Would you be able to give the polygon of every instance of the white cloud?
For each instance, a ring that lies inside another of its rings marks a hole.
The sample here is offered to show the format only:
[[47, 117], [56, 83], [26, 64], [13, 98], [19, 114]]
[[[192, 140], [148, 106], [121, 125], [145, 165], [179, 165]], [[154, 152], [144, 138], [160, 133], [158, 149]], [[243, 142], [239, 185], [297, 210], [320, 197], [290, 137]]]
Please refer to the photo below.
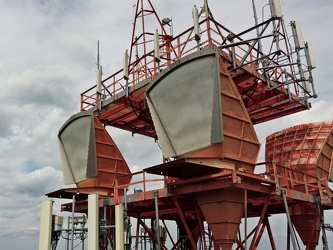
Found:
[[40, 66], [21, 71], [17, 70], [12, 70], [3, 74], [0, 79], [1, 86], [6, 86], [3, 90], [0, 95], [7, 104], [12, 106], [16, 105], [20, 107], [27, 105], [32, 105], [37, 109], [42, 110], [50, 106], [62, 108], [75, 106], [72, 93], [75, 88], [76, 80], [68, 67], [60, 65], [53, 65], [48, 67]]
[[141, 168], [145, 168], [162, 163], [163, 157], [162, 159], [162, 154], [157, 142], [152, 138], [145, 137], [141, 135], [137, 134], [132, 135], [130, 132], [117, 129], [113, 128], [108, 129], [108, 130], [113, 139], [130, 167], [134, 166], [138, 166]]
[[266, 137], [273, 133], [281, 130], [285, 128], [301, 124], [311, 123], [323, 121], [333, 121], [333, 101], [318, 100], [318, 101], [311, 103], [312, 107], [310, 110], [306, 110], [292, 115], [287, 116], [271, 121], [264, 123], [259, 124], [255, 126], [258, 136], [263, 143], [265, 138]]
[[[80, 93], [94, 84], [96, 55], [96, 41], [100, 40], [101, 61], [105, 77], [122, 68], [122, 54], [130, 45], [133, 12], [132, 1], [118, 1], [115, 8], [114, 1], [104, 0], [96, 1], [64, 0], [56, 1], [34, 0], [0, 0], [0, 55], [0, 103], [0, 182], [3, 188], [3, 192], [0, 197], [0, 249], [20, 249], [33, 250], [37, 248], [40, 201], [45, 198], [44, 194], [59, 188], [63, 185], [57, 139], [58, 129], [70, 116], [79, 111]], [[314, 71], [314, 78], [319, 98], [313, 101], [313, 106], [311, 110], [262, 124], [257, 125], [256, 129], [263, 145], [265, 137], [274, 132], [296, 124], [333, 119], [333, 104], [331, 97], [333, 89], [330, 78], [330, 64], [333, 57], [333, 52], [330, 48], [331, 35], [333, 4], [324, 0], [316, 1], [293, 0], [295, 1], [282, 1], [283, 10], [287, 21], [295, 19], [301, 22], [305, 39], [313, 42], [318, 66]], [[111, 134], [132, 170], [138, 170], [158, 164], [163, 160], [158, 145], [151, 139], [110, 128]], [[237, 32], [248, 27], [254, 23], [250, 0], [232, 1], [217, 1], [209, 0], [210, 6], [215, 18], [225, 26]], [[162, 18], [172, 16], [175, 34], [192, 25], [192, 5], [202, 6], [202, 1], [185, 0], [181, 1], [171, 1], [152, 1], [156, 10]], [[258, 0], [258, 4], [268, 1]]]
[[58, 189], [63, 186], [63, 182], [62, 173], [50, 165], [28, 173], [15, 173], [15, 170], [9, 168], [7, 172], [2, 172], [0, 176], [0, 182], [3, 186], [2, 193], [0, 197], [0, 245], [1, 249], [10, 249], [8, 248], [3, 248], [11, 243], [15, 247], [17, 247], [21, 244], [26, 243], [29, 249], [36, 244], [39, 231], [39, 220], [40, 202], [45, 198], [45, 194], [54, 190]]
[[10, 178], [2, 180], [2, 182], [4, 185], [4, 196], [11, 197], [16, 194], [20, 194], [22, 196], [26, 195], [33, 198], [40, 197], [53, 190], [62, 186], [58, 184], [62, 182], [62, 174], [59, 170], [58, 172], [54, 167], [48, 166], [26, 174], [19, 174], [15, 175]]

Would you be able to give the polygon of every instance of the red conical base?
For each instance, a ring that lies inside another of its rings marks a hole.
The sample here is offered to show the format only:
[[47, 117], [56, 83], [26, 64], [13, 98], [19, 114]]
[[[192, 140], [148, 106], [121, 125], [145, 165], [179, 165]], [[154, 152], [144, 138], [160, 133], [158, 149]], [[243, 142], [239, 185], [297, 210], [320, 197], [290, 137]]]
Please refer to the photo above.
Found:
[[216, 244], [223, 250], [231, 250], [233, 245], [236, 241], [240, 222], [242, 218], [244, 207], [244, 191], [236, 188], [227, 188], [214, 191], [196, 193], [195, 196], [203, 214], [213, 234], [215, 244]]
[[290, 208], [291, 220], [303, 243], [308, 247], [307, 250], [315, 250], [319, 240], [320, 232], [320, 218], [317, 212], [316, 204], [307, 204], [305, 205], [297, 205]]

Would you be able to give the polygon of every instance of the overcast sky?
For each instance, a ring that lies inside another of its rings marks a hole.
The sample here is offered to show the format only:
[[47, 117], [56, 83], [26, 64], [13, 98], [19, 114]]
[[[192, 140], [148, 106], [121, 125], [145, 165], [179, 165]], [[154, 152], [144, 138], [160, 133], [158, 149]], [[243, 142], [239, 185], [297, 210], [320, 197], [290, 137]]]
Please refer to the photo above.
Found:
[[[0, 195], [0, 249], [24, 250], [36, 250], [38, 246], [38, 238], [40, 202], [45, 199], [44, 194], [61, 188], [63, 184], [57, 138], [58, 129], [70, 116], [79, 111], [80, 93], [94, 85], [97, 40], [100, 40], [101, 61], [105, 77], [122, 68], [122, 54], [130, 46], [133, 10], [133, 0], [114, 1], [110, 0], [0, 0], [0, 118], [0, 182], [3, 189]], [[301, 22], [305, 40], [312, 42], [316, 57], [317, 67], [313, 72], [318, 98], [311, 101], [313, 106], [311, 110], [256, 126], [263, 147], [265, 137], [274, 132], [293, 125], [318, 121], [333, 120], [333, 86], [331, 78], [333, 25], [333, 1], [323, 0], [281, 0], [285, 21], [297, 20]], [[111, 130], [112, 135], [118, 144], [132, 170], [137, 170], [157, 164], [162, 159], [158, 147], [152, 140], [137, 135], [133, 138], [126, 132]], [[209, 0], [215, 19], [236, 33], [249, 27], [254, 23], [251, 4], [251, 0]], [[151, 0], [161, 18], [173, 16], [174, 35], [193, 24], [191, 10], [194, 4], [202, 7], [202, 0]], [[260, 6], [265, 0], [255, 0]], [[329, 213], [328, 220], [333, 218]], [[327, 222], [333, 224], [333, 220]]]

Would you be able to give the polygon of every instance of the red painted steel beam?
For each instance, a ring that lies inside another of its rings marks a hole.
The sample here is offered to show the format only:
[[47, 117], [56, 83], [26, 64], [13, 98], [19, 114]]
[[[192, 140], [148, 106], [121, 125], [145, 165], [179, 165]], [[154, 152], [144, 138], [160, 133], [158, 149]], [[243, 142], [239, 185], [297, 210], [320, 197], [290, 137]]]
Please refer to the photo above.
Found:
[[140, 225], [139, 219], [137, 219], [136, 235], [135, 238], [136, 242], [135, 243], [135, 250], [138, 250], [139, 241]]
[[267, 217], [266, 215], [265, 219], [264, 219], [262, 224], [261, 224], [259, 232], [254, 244], [253, 250], [256, 250], [258, 246], [262, 236], [267, 224]]
[[171, 234], [165, 222], [165, 220], [162, 220], [162, 222], [165, 228], [170, 239], [172, 244], [175, 245], [175, 243]]
[[264, 114], [260, 114], [259, 116], [255, 117], [251, 116], [251, 113], [250, 116], [254, 124], [256, 124], [272, 120], [278, 118], [282, 117], [299, 112], [300, 112], [305, 110], [309, 108], [304, 106], [299, 106], [297, 107], [289, 107], [284, 109], [283, 111], [279, 112], [266, 111]]
[[212, 191], [214, 190], [221, 189], [233, 186], [233, 183], [231, 179], [223, 179], [225, 180], [209, 181], [200, 183], [191, 184], [184, 186], [174, 187], [171, 192], [175, 195], [177, 196], [187, 194], [205, 191]]
[[273, 105], [278, 105], [279, 103], [283, 103], [287, 101], [290, 101], [288, 96], [284, 93], [278, 90], [272, 90], [272, 92], [268, 93], [267, 94], [267, 89], [261, 91], [261, 93], [256, 95], [256, 98], [251, 98], [252, 102], [247, 104], [247, 109], [250, 114], [261, 111], [260, 110], [260, 109], [270, 107]]
[[179, 214], [184, 227], [185, 227], [185, 229], [190, 240], [191, 244], [194, 250], [195, 248], [196, 250], [196, 244], [192, 236], [192, 234], [187, 224], [181, 208], [180, 207], [176, 196], [173, 196], [172, 199], [177, 209]]
[[208, 249], [207, 248], [206, 244], [205, 235], [203, 224], [202, 218], [201, 217], [199, 213], [199, 209], [200, 209], [196, 203], [196, 214], [199, 222], [198, 223], [200, 230], [201, 234], [201, 238], [204, 246], [204, 250]]
[[255, 233], [254, 235], [249, 249], [253, 249], [254, 246], [259, 233], [259, 231], [260, 227], [263, 222], [266, 215], [267, 207], [268, 209], [268, 204], [269, 200], [267, 196], [265, 203], [264, 202], [264, 206], [261, 212], [261, 215], [258, 222]]
[[240, 243], [242, 244], [238, 246], [235, 250], [239, 250], [245, 243], [245, 241], [249, 239], [256, 231], [257, 230], [257, 226], [255, 227], [254, 228], [254, 229], [250, 232], [251, 233], [246, 236], [245, 235], [245, 239]]
[[219, 189], [221, 189], [233, 186], [235, 187], [244, 189], [258, 192], [268, 194], [274, 194], [276, 189], [275, 190], [275, 186], [270, 186], [264, 185], [259, 182], [251, 180], [247, 181], [246, 179], [242, 179], [240, 183], [234, 183], [230, 176], [229, 178], [227, 178], [202, 182], [194, 183], [186, 185], [172, 187], [171, 192], [175, 195], [180, 195], [198, 192], [207, 191], [211, 191]]
[[268, 217], [267, 216], [267, 221], [266, 226], [269, 237], [272, 250], [276, 250], [276, 246], [274, 240], [273, 234], [271, 228]]
[[[134, 110], [131, 108], [126, 107], [126, 109], [130, 109], [130, 111], [126, 111], [125, 113], [120, 115], [120, 116], [115, 117], [110, 120], [106, 118], [111, 124], [114, 123], [121, 121], [124, 121], [129, 123], [136, 119], [137, 119], [137, 117]], [[134, 116], [134, 120], [133, 118]]]
[[[139, 218], [138, 219], [138, 220], [140, 224], [145, 230], [152, 238], [156, 243], [157, 241], [157, 237], [149, 227]], [[161, 242], [161, 248], [165, 250], [168, 250], [165, 245]]]
[[128, 106], [127, 106], [123, 103], [119, 104], [116, 108], [110, 108], [112, 109], [105, 111], [103, 109], [99, 116], [99, 119], [102, 120], [107, 119], [109, 116], [114, 115], [119, 112], [125, 109], [126, 108], [128, 108]]
[[236, 249], [246, 250], [244, 246], [243, 246], [241, 241], [238, 239], [236, 239], [236, 242], [238, 246]]

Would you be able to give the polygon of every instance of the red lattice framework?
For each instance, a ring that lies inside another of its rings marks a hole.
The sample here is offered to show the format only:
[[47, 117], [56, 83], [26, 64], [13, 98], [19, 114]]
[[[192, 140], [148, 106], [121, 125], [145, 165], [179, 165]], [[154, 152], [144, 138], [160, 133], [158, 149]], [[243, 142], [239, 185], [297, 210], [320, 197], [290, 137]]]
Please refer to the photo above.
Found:
[[[165, 19], [161, 20], [156, 13], [151, 1], [137, 1], [131, 45], [129, 50], [128, 81], [124, 75], [125, 70], [121, 69], [102, 81], [102, 95], [96, 94], [96, 84], [81, 94], [81, 111], [97, 107], [101, 101], [100, 119], [106, 124], [149, 136], [157, 137], [153, 125], [149, 122], [151, 119], [144, 95], [145, 90], [139, 89], [145, 86], [163, 69], [177, 63], [178, 59], [199, 49], [216, 46], [220, 48], [223, 53], [223, 58], [244, 102], [254, 124], [263, 122], [304, 110], [310, 107], [308, 99], [316, 96], [305, 88], [305, 79], [300, 76], [287, 36], [283, 18], [271, 18], [253, 27], [238, 34], [234, 33], [216, 21], [209, 10], [202, 9], [200, 23], [200, 36], [195, 35], [193, 26], [176, 36], [167, 33], [166, 28], [172, 21]], [[158, 61], [154, 54], [154, 30], [159, 27], [159, 48], [160, 56]], [[259, 41], [266, 46], [267, 52], [259, 49]], [[128, 87], [129, 96], [123, 97]], [[113, 103], [112, 108], [106, 107], [109, 102]], [[253, 33], [260, 30], [258, 35]]]

